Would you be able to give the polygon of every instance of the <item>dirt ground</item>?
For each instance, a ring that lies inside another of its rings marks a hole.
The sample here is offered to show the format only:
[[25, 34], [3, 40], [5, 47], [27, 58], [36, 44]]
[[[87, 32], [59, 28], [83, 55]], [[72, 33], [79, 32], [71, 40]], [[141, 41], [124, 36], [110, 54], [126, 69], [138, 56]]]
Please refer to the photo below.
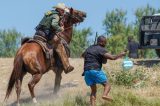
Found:
[[[88, 88], [86, 86], [82, 76], [81, 75], [83, 71], [83, 59], [71, 59], [70, 61], [73, 66], [75, 67], [74, 71], [68, 74], [62, 74], [62, 80], [60, 92], [58, 94], [59, 96], [63, 96], [66, 93], [82, 92], [86, 93]], [[55, 74], [54, 74], [51, 69], [48, 73], [44, 74], [42, 78], [35, 88], [35, 93], [38, 101], [44, 100], [48, 101], [52, 101], [54, 97], [53, 91]], [[0, 82], [1, 80], [0, 87], [0, 103], [2, 103], [4, 99], [8, 82], [10, 75], [12, 71], [13, 65], [13, 58], [0, 58]], [[28, 87], [28, 83], [31, 78], [31, 74], [27, 74], [24, 78], [22, 85], [21, 100], [21, 102], [32, 102]], [[11, 95], [7, 101], [7, 104], [11, 105], [15, 104], [16, 98], [15, 88], [13, 91]]]
[[[36, 85], [35, 90], [36, 97], [38, 102], [43, 103], [44, 101], [47, 102], [53, 102], [57, 99], [62, 98], [67, 95], [73, 95], [79, 93], [83, 95], [88, 95], [90, 90], [90, 88], [86, 86], [86, 85], [82, 76], [81, 75], [83, 71], [83, 59], [72, 59], [70, 60], [71, 64], [76, 68], [71, 73], [67, 74], [62, 73], [62, 79], [60, 91], [56, 97], [53, 93], [54, 83], [55, 73], [50, 70], [48, 73], [44, 74], [42, 78], [38, 84]], [[0, 106], [3, 101], [5, 96], [7, 86], [10, 75], [12, 71], [13, 65], [13, 58], [0, 58]], [[135, 63], [136, 64], [132, 70], [136, 70], [136, 68], [139, 68], [145, 71], [144, 75], [146, 73], [148, 73], [152, 82], [149, 83], [155, 82], [156, 80], [158, 81], [160, 80], [155, 78], [159, 78], [160, 74], [159, 70], [159, 66], [155, 66], [155, 65], [160, 63], [160, 60], [136, 60]], [[156, 98], [159, 97], [160, 93], [160, 88], [156, 86], [148, 86], [147, 88], [133, 89], [127, 89], [137, 95], [139, 95], [145, 97], [152, 97]], [[28, 87], [28, 83], [31, 78], [31, 74], [27, 74], [24, 78], [22, 85], [22, 89], [20, 103], [32, 103], [32, 102]], [[118, 72], [122, 68], [121, 63], [122, 63], [122, 59], [118, 59], [120, 60], [113, 61], [109, 61], [102, 67], [110, 73], [110, 75], [114, 72]], [[7, 102], [7, 105], [12, 106], [16, 105], [15, 104], [16, 98], [16, 94], [14, 88], [13, 91], [10, 97]], [[115, 91], [120, 89], [119, 88], [113, 87], [114, 90], [111, 91], [117, 92]]]

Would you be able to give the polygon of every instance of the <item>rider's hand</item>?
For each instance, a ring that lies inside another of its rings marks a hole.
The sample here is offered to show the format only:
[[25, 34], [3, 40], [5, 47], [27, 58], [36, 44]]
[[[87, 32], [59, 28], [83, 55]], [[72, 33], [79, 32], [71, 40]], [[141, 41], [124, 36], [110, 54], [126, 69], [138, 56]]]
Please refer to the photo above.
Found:
[[65, 31], [64, 30], [64, 26], [61, 26], [61, 32]]

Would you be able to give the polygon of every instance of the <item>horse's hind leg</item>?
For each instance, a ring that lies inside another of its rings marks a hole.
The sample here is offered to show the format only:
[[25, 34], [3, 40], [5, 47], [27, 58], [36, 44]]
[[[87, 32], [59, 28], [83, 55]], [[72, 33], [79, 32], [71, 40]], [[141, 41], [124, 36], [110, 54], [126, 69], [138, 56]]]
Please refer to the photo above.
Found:
[[42, 76], [42, 74], [38, 73], [33, 75], [32, 74], [32, 78], [28, 84], [28, 85], [30, 92], [30, 93], [32, 97], [33, 102], [36, 103], [37, 103], [37, 101], [35, 97], [34, 90], [35, 85], [39, 82]]
[[17, 81], [16, 79], [15, 88], [16, 86], [17, 99], [17, 106], [20, 106], [19, 99], [20, 99], [21, 87], [21, 80], [19, 78]]
[[62, 69], [56, 69], [55, 74], [56, 74], [55, 77], [55, 81], [54, 90], [54, 94], [57, 94], [58, 90], [59, 91], [62, 77], [62, 75], [61, 75], [63, 71]]
[[19, 102], [21, 90], [22, 81], [24, 76], [26, 73], [27, 72], [23, 72], [21, 75], [21, 77], [17, 80], [16, 81], [15, 85], [17, 96], [17, 106], [21, 105], [19, 103]]

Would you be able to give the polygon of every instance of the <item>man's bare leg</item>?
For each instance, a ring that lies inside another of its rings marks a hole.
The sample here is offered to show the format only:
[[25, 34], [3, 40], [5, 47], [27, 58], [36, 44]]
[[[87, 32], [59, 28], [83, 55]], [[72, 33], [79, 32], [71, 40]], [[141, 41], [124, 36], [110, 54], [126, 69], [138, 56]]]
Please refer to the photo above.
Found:
[[92, 85], [91, 87], [90, 85], [91, 89], [90, 102], [90, 106], [96, 106], [96, 94], [97, 90], [96, 85]]
[[108, 94], [111, 88], [111, 87], [107, 82], [103, 84], [104, 88], [104, 92], [102, 98], [102, 99], [110, 101], [112, 101], [112, 99], [109, 95], [108, 97]]

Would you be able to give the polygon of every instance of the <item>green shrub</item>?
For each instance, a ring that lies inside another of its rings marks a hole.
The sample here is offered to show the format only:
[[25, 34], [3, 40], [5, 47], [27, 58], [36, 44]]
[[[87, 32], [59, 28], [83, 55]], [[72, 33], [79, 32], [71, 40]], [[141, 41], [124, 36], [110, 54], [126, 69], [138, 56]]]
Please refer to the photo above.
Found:
[[132, 86], [133, 82], [135, 78], [134, 77], [130, 72], [126, 71], [123, 71], [116, 73], [115, 82], [116, 84], [121, 85], [128, 86]]
[[127, 71], [123, 71], [116, 73], [115, 82], [116, 84], [121, 85], [127, 86], [130, 87], [144, 87], [146, 85], [145, 82], [148, 78], [145, 74], [146, 73], [141, 72], [143, 71], [137, 70], [136, 71], [132, 73], [133, 72]]

